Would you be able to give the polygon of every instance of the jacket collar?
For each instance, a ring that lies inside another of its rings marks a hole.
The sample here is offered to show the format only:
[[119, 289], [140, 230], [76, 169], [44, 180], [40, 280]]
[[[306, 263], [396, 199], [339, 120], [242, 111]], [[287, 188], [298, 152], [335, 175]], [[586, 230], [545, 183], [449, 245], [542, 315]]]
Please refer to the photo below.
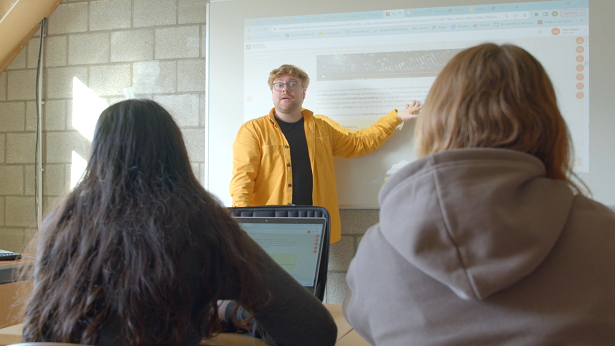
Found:
[[[308, 121], [312, 119], [313, 117], [313, 112], [307, 109], [303, 108], [302, 109], [302, 113], [304, 120]], [[275, 115], [274, 116], [275, 107], [273, 107], [270, 111], [268, 115], [269, 120], [273, 123], [276, 124]]]

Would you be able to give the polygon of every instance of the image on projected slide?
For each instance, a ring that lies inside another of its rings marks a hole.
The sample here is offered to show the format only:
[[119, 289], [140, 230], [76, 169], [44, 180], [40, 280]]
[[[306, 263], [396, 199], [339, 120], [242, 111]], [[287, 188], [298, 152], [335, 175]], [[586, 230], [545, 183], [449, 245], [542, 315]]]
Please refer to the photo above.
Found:
[[365, 53], [322, 55], [317, 55], [317, 81], [324, 81], [366, 79], [410, 78], [431, 77], [436, 77], [449, 60], [462, 50], [458, 49], [443, 49], [439, 50], [408, 51], [402, 52], [385, 52]]

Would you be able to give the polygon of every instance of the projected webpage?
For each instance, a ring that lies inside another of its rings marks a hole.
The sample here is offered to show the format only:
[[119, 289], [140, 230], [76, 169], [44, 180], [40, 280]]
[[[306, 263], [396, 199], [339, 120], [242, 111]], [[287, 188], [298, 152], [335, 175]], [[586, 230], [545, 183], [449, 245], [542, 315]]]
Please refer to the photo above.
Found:
[[253, 240], [260, 245], [267, 254], [292, 276], [303, 286], [313, 286], [315, 282], [320, 249], [321, 249], [323, 226], [318, 224], [283, 224], [261, 223], [240, 222], [240, 225]]
[[305, 70], [311, 79], [304, 106], [318, 114], [326, 115], [347, 128], [355, 130], [367, 127], [394, 108], [400, 109], [415, 98], [423, 103], [432, 83], [439, 72], [454, 55], [465, 48], [486, 42], [515, 44], [527, 50], [542, 63], [553, 82], [561, 111], [570, 129], [575, 150], [575, 171], [587, 173], [589, 166], [589, 12], [588, 0], [574, 0], [406, 9], [249, 19], [244, 21], [244, 121], [264, 115], [272, 107], [271, 93], [266, 83], [269, 72], [283, 64], [294, 64]]

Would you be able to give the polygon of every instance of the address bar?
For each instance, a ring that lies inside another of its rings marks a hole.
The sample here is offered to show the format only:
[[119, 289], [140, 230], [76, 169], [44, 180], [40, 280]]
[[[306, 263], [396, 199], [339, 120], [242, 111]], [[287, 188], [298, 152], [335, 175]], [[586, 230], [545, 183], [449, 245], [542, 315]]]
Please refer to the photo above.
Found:
[[408, 18], [392, 19], [370, 20], [349, 22], [341, 22], [319, 23], [301, 24], [274, 26], [270, 30], [280, 32], [302, 30], [325, 29], [354, 28], [396, 25], [432, 24], [443, 23], [458, 23], [463, 22], [504, 20], [525, 19], [530, 19], [530, 12], [508, 12], [504, 13], [482, 14], [451, 15], [443, 16], [436, 16]]

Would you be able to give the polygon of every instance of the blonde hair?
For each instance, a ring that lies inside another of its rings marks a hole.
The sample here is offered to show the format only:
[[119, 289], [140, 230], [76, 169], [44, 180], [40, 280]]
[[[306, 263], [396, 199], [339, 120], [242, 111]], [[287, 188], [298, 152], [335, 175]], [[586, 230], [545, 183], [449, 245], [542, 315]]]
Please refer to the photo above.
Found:
[[271, 71], [269, 75], [268, 84], [271, 90], [274, 81], [279, 78], [286, 75], [290, 75], [298, 78], [301, 82], [303, 88], [307, 89], [309, 84], [310, 79], [306, 72], [299, 68], [293, 65], [285, 64], [278, 68]]
[[569, 178], [574, 175], [571, 165], [572, 146], [567, 126], [558, 108], [555, 93], [550, 80], [542, 66], [534, 57], [522, 48], [512, 45], [483, 44], [465, 50], [456, 55], [443, 69], [432, 86], [415, 129], [415, 142], [419, 156], [425, 156], [446, 150], [462, 148], [506, 148], [534, 155], [544, 163], [546, 170], [546, 177], [567, 182], [577, 192], [582, 192]]

